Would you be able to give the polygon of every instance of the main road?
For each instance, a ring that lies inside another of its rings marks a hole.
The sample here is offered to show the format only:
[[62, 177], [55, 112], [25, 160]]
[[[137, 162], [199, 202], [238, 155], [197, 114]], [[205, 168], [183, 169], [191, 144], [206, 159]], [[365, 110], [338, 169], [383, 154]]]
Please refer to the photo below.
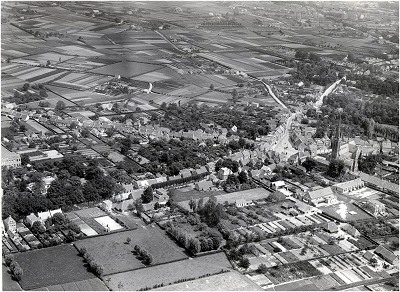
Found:
[[324, 93], [321, 96], [316, 102], [314, 105], [315, 108], [318, 109], [322, 106], [324, 97], [325, 97], [332, 93], [337, 87], [342, 80], [346, 80], [346, 76], [344, 76], [344, 77], [338, 80], [326, 89]]

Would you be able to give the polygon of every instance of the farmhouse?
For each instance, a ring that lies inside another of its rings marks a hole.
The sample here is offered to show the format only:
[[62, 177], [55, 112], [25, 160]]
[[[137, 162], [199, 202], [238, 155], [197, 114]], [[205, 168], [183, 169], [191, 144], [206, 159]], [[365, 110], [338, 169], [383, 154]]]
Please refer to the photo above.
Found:
[[321, 204], [333, 204], [337, 202], [337, 199], [333, 192], [331, 187], [328, 187], [324, 188], [308, 192], [308, 194], [306, 194], [304, 198], [308, 203], [312, 203], [313, 205], [318, 206]]
[[332, 189], [336, 192], [340, 194], [348, 194], [364, 187], [364, 182], [360, 179], [362, 178], [357, 178], [357, 179], [341, 183], [336, 184], [332, 186]]

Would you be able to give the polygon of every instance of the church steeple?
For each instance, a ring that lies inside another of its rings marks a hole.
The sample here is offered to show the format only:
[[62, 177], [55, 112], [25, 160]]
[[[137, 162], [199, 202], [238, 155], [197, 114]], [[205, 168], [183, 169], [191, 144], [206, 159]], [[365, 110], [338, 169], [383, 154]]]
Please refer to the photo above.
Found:
[[339, 108], [338, 110], [339, 116], [339, 120], [338, 125], [336, 129], [336, 133], [332, 141], [332, 149], [331, 158], [334, 159], [338, 159], [339, 157], [340, 144], [341, 130], [341, 114], [343, 110], [344, 109]]

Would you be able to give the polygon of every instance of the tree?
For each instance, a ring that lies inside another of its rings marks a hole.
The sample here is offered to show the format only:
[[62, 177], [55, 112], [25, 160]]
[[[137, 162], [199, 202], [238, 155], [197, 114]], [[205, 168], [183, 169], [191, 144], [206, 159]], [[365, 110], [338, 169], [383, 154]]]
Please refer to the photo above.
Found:
[[189, 202], [189, 206], [192, 211], [195, 212], [196, 212], [196, 210], [197, 204], [195, 199], [191, 198]]
[[265, 264], [260, 264], [257, 269], [257, 272], [261, 274], [265, 274], [267, 272], [267, 268]]
[[131, 238], [129, 237], [127, 237], [126, 242], [128, 244], [130, 244], [131, 240]]
[[248, 258], [244, 257], [240, 259], [238, 265], [238, 266], [243, 268], [245, 269], [249, 268], [250, 264], [250, 262]]
[[22, 86], [22, 91], [27, 91], [29, 89], [30, 85], [29, 83], [24, 83], [23, 88]]
[[15, 280], [20, 281], [23, 275], [23, 269], [19, 266], [17, 266], [13, 271], [13, 275], [15, 279]]
[[343, 161], [334, 159], [333, 161], [332, 159], [328, 167], [327, 174], [332, 177], [336, 178], [341, 176], [344, 172], [344, 170], [345, 166]]
[[243, 183], [247, 183], [248, 182], [248, 178], [247, 174], [243, 169], [239, 174], [238, 176], [239, 182], [243, 184]]
[[14, 256], [11, 254], [7, 254], [5, 257], [5, 262], [7, 266], [10, 266], [11, 264], [14, 260]]
[[143, 202], [143, 203], [147, 204], [145, 203], [150, 203], [153, 199], [153, 189], [150, 185], [149, 188], [148, 186], [144, 192], [141, 197]]
[[64, 102], [61, 100], [57, 102], [55, 108], [57, 110], [61, 110], [59, 111], [65, 110], [66, 106]]
[[210, 86], [210, 90], [214, 90], [214, 85], [212, 83]]

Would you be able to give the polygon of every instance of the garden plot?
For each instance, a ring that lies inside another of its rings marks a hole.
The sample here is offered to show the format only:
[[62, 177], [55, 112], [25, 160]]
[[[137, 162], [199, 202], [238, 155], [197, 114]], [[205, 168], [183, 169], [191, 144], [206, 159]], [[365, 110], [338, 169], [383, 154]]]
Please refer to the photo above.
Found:
[[312, 260], [308, 262], [315, 267], [317, 269], [323, 274], [326, 275], [332, 273], [332, 270], [331, 270], [326, 266], [322, 264], [319, 260]]

